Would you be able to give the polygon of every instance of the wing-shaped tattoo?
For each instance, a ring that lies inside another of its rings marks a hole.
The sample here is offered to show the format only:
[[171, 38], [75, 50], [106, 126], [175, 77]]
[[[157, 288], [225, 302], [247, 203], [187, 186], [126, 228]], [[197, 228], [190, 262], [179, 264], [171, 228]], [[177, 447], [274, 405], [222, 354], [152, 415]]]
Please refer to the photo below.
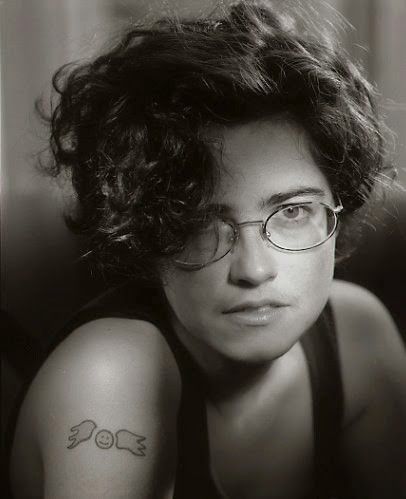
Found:
[[116, 432], [116, 447], [119, 449], [124, 449], [129, 451], [137, 456], [145, 456], [146, 447], [143, 442], [146, 440], [146, 437], [135, 434], [126, 430], [120, 430]]
[[71, 449], [75, 447], [82, 442], [90, 439], [92, 435], [94, 430], [97, 426], [93, 421], [89, 420], [84, 420], [79, 424], [74, 426], [69, 430], [72, 432], [67, 439], [71, 442], [70, 443], [67, 448]]

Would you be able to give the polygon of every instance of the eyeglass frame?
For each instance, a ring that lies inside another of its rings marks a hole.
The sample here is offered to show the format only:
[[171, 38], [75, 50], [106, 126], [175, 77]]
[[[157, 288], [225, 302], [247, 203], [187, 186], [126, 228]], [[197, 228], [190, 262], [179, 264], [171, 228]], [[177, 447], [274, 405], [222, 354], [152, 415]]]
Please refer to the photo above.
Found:
[[[277, 208], [264, 220], [242, 221], [244, 222], [237, 223], [231, 220], [221, 219], [233, 229], [233, 241], [229, 250], [223, 255], [215, 259], [203, 264], [197, 264], [182, 262], [174, 259], [175, 264], [181, 268], [192, 271], [195, 270], [199, 270], [220, 260], [230, 253], [238, 242], [240, 235], [240, 228], [245, 226], [256, 225], [261, 225], [260, 233], [263, 240], [269, 243], [278, 250], [295, 253], [308, 250], [320, 246], [329, 240], [334, 235], [337, 230], [339, 223], [338, 215], [342, 212], [344, 208], [339, 197], [338, 200], [338, 204], [335, 208], [321, 201], [308, 201], [286, 204]], [[291, 206], [302, 205], [316, 203], [330, 209], [334, 216], [334, 226], [327, 238], [318, 243], [304, 248], [294, 249], [285, 248], [277, 244], [267, 236], [266, 226], [271, 217], [277, 213]]]

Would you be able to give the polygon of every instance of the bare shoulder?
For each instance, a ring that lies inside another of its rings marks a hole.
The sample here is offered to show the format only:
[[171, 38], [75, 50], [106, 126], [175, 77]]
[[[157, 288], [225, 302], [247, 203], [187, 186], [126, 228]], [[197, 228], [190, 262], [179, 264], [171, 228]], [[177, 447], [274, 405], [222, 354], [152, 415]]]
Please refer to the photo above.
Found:
[[[103, 491], [103, 497], [115, 497], [119, 486], [121, 496], [153, 497], [151, 474], [165, 462], [172, 459], [176, 443], [174, 438], [181, 387], [180, 375], [173, 355], [161, 332], [153, 325], [143, 321], [118, 318], [103, 318], [84, 324], [74, 331], [56, 348], [43, 365], [30, 387], [22, 407], [17, 425], [12, 458], [12, 476], [18, 477], [27, 472], [27, 483], [38, 484], [38, 474], [28, 471], [35, 469], [36, 455], [43, 462], [47, 479], [42, 485], [52, 497], [101, 497], [99, 487], [88, 488], [92, 476], [100, 475], [105, 478], [95, 481]], [[15, 479], [16, 487], [20, 487], [20, 480]]]
[[154, 325], [144, 321], [121, 318], [102, 318], [84, 324], [71, 333], [52, 353], [41, 368], [28, 393], [27, 404], [34, 398], [39, 404], [51, 396], [58, 398], [63, 392], [63, 400], [70, 396], [76, 400], [82, 395], [87, 401], [92, 400], [97, 387], [99, 397], [103, 393], [113, 393], [117, 404], [119, 397], [126, 401], [126, 405], [141, 390], [149, 388], [148, 394], [152, 396], [155, 384], [165, 382], [165, 396], [177, 400], [180, 390], [180, 376], [175, 359], [165, 339]]
[[395, 397], [403, 397], [406, 392], [406, 358], [405, 349], [398, 330], [389, 312], [380, 300], [368, 290], [352, 283], [337, 280], [333, 283], [331, 299], [337, 331], [343, 382], [346, 400], [346, 421], [349, 422], [357, 418], [373, 399], [378, 400], [383, 394], [392, 392]]
[[336, 281], [333, 285], [331, 297], [337, 332], [345, 400], [345, 423], [342, 442], [350, 483], [356, 497], [403, 497], [406, 492], [406, 484], [401, 463], [406, 462], [406, 429], [404, 423], [406, 419], [406, 355], [404, 345], [394, 322], [387, 309], [377, 297], [359, 286], [341, 281]]
[[365, 288], [351, 282], [335, 279], [333, 282], [332, 287], [331, 299], [332, 299], [334, 308], [336, 308], [338, 312], [342, 313], [351, 320], [360, 321], [368, 321], [371, 316], [371, 314], [375, 316], [388, 316], [388, 313], [385, 307], [379, 299], [371, 292]]
[[406, 355], [404, 346], [398, 330], [389, 312], [382, 302], [371, 292], [355, 284], [336, 280], [333, 284], [331, 298], [337, 329], [340, 352], [344, 374], [348, 374], [353, 379], [357, 377], [362, 380], [367, 379], [369, 384], [376, 376], [388, 382], [400, 379], [404, 376]]
[[405, 352], [399, 332], [389, 312], [383, 303], [372, 293], [359, 285], [335, 279], [332, 286], [331, 299], [340, 341], [343, 348], [348, 345], [352, 348], [355, 355], [379, 356], [383, 361], [394, 355], [395, 357], [404, 356]]

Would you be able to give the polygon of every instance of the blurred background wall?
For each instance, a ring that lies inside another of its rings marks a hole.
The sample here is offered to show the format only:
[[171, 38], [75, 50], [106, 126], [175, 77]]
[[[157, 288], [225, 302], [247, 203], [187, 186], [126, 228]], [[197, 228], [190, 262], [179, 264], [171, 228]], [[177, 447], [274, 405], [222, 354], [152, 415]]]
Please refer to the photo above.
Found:
[[[46, 143], [34, 112], [34, 102], [37, 96], [48, 94], [50, 75], [63, 63], [89, 55], [95, 51], [130, 18], [151, 17], [173, 10], [183, 14], [198, 14], [212, 9], [216, 1], [206, 0], [148, 0], [0, 0], [2, 100], [1, 170], [2, 306], [9, 319], [29, 337], [43, 345], [52, 331], [60, 327], [69, 315], [90, 297], [101, 284], [87, 275], [78, 260], [82, 244], [66, 230], [62, 217], [63, 195], [58, 188], [34, 169], [35, 155]], [[331, 7], [344, 15], [355, 28], [347, 30], [342, 42], [355, 57], [363, 62], [371, 79], [377, 83], [384, 98], [388, 124], [397, 134], [396, 162], [401, 167], [405, 165], [406, 109], [406, 0], [328, 0], [321, 7], [327, 17], [332, 15]], [[368, 242], [360, 247], [359, 257], [339, 270], [337, 275], [364, 284], [384, 299], [403, 329], [405, 318], [405, 218], [404, 195], [399, 190], [392, 193], [390, 203], [401, 214], [397, 219], [379, 212], [386, 224], [368, 235]], [[406, 174], [402, 171], [399, 178], [401, 184], [406, 185]]]

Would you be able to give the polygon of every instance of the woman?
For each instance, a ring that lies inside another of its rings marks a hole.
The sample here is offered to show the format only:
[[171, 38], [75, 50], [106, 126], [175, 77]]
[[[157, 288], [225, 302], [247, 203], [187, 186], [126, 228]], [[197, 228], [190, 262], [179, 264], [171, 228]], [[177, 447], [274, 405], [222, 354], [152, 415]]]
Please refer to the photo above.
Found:
[[318, 498], [325, 497], [400, 498], [406, 496], [403, 468], [406, 461], [406, 377], [405, 356], [397, 330], [385, 307], [365, 289], [333, 279], [334, 262], [346, 254], [359, 208], [365, 204], [386, 165], [382, 126], [375, 108], [373, 90], [348, 58], [323, 37], [313, 35], [267, 4], [240, 2], [218, 18], [168, 21], [132, 29], [114, 49], [87, 63], [60, 69], [53, 82], [60, 98], [51, 119], [52, 174], [68, 171], [77, 194], [78, 210], [74, 219], [75, 228], [89, 237], [90, 251], [121, 283], [85, 308], [68, 324], [29, 389], [19, 415], [12, 454], [12, 481], [15, 497], [90, 498]]

